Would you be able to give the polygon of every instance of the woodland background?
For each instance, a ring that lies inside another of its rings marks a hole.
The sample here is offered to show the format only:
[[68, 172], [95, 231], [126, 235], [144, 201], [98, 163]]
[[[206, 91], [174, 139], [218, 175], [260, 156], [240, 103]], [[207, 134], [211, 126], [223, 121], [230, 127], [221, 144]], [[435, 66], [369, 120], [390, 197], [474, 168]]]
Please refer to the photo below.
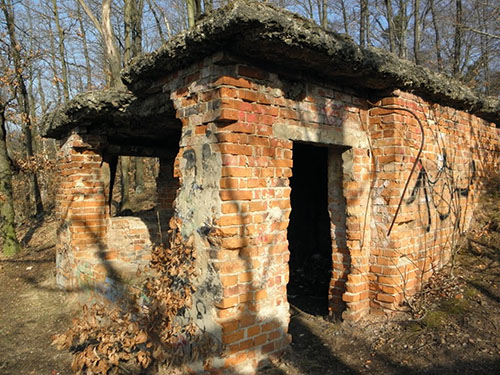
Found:
[[[16, 227], [52, 211], [54, 203], [54, 173], [57, 145], [53, 140], [43, 139], [38, 135], [41, 117], [80, 92], [120, 86], [119, 72], [133, 56], [154, 50], [170, 38], [194, 24], [204, 13], [224, 5], [228, 1], [208, 0], [0, 0], [0, 241], [5, 255], [15, 254], [21, 248], [15, 234]], [[500, 3], [496, 0], [271, 0], [273, 4], [301, 14], [329, 30], [347, 35], [362, 46], [373, 46], [390, 51], [401, 57], [453, 77], [484, 94], [500, 96]], [[130, 194], [143, 191], [144, 175], [154, 173], [155, 161], [138, 158], [121, 157], [120, 165], [121, 196], [118, 209], [130, 209]]]

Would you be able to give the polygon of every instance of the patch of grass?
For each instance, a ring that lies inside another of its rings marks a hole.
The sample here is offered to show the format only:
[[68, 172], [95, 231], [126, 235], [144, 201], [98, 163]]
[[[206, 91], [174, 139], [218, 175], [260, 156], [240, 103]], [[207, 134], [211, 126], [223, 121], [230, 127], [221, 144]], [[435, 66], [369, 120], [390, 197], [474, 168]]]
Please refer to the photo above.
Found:
[[469, 287], [465, 289], [464, 294], [464, 298], [466, 299], [470, 299], [475, 297], [478, 295], [478, 291], [476, 288], [472, 287]]
[[447, 314], [448, 315], [462, 315], [466, 313], [468, 309], [468, 302], [464, 299], [451, 298], [446, 300], [445, 300], [440, 304], [439, 309], [441, 311]]
[[438, 329], [443, 327], [446, 323], [448, 316], [445, 312], [438, 310], [434, 310], [432, 311], [428, 311], [422, 320], [421, 323], [423, 327], [431, 329]]
[[[420, 322], [421, 328], [427, 328], [433, 330], [437, 330], [442, 328], [447, 325], [451, 321], [467, 313], [468, 309], [468, 301], [464, 299], [450, 298], [449, 299], [442, 301], [435, 309], [428, 311]], [[419, 328], [410, 326], [409, 328], [412, 329], [416, 332]]]

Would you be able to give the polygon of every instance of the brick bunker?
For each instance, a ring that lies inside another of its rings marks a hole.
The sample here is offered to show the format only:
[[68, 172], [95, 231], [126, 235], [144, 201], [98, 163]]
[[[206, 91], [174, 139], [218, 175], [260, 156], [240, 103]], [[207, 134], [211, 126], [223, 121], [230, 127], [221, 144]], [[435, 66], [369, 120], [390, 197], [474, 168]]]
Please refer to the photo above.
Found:
[[[197, 287], [192, 303], [192, 317], [222, 343], [225, 353], [212, 359], [211, 367], [231, 374], [250, 373], [267, 358], [288, 346], [289, 300], [307, 308], [315, 299], [318, 312], [356, 321], [368, 314], [389, 314], [450, 259], [457, 236], [466, 230], [485, 178], [500, 167], [499, 101], [481, 96], [454, 81], [376, 49], [362, 49], [343, 36], [329, 32], [293, 14], [265, 4], [237, 2], [206, 16], [196, 27], [177, 36], [153, 53], [136, 59], [122, 74], [127, 91], [98, 91], [79, 95], [47, 118], [45, 135], [61, 140], [57, 210], [61, 221], [57, 251], [57, 281], [62, 288], [92, 287], [108, 293], [117, 273], [133, 277], [137, 268], [148, 263], [152, 246], [159, 241], [156, 215], [149, 219], [128, 216], [112, 217], [109, 210], [110, 177], [118, 155], [151, 156], [160, 158], [157, 210], [166, 228], [170, 219], [185, 240], [193, 241], [198, 271], [191, 281]], [[203, 373], [202, 364], [193, 362], [192, 369]]]

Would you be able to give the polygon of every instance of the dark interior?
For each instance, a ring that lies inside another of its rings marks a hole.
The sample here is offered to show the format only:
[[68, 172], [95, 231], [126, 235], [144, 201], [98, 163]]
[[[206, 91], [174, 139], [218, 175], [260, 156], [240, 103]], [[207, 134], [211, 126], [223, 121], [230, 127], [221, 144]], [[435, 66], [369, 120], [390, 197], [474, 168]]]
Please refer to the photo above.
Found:
[[288, 286], [288, 299], [291, 304], [308, 313], [318, 315], [328, 315], [328, 290], [332, 269], [330, 223], [328, 212], [328, 148], [301, 143], [293, 143], [293, 175], [290, 180], [291, 192], [291, 210], [288, 236], [290, 255], [290, 278]]

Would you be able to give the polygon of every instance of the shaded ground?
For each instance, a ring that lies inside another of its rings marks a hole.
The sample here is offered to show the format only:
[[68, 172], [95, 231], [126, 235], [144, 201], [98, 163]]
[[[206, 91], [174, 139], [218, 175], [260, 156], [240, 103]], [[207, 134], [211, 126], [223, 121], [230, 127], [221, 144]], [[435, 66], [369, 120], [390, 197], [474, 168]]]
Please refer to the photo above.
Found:
[[454, 272], [457, 276], [452, 280], [447, 279], [444, 272], [434, 278], [423, 296], [425, 311], [422, 317], [415, 319], [409, 314], [401, 313], [390, 322], [385, 319], [366, 321], [352, 325], [328, 322], [322, 318], [301, 312], [293, 312], [290, 326], [293, 342], [289, 351], [281, 358], [259, 373], [263, 375], [286, 375], [382, 374], [500, 374], [500, 252], [488, 252], [478, 256], [472, 251], [465, 250], [460, 256], [460, 267]]
[[68, 326], [72, 317], [71, 302], [72, 298], [55, 287], [55, 254], [53, 245], [55, 241], [55, 227], [53, 222], [45, 222], [28, 229], [21, 230], [22, 238], [26, 239], [27, 247], [21, 255], [6, 259], [0, 254], [0, 375], [22, 375], [27, 374], [46, 375], [70, 375], [71, 356], [67, 353], [58, 351], [55, 347], [50, 346], [52, 335]]

